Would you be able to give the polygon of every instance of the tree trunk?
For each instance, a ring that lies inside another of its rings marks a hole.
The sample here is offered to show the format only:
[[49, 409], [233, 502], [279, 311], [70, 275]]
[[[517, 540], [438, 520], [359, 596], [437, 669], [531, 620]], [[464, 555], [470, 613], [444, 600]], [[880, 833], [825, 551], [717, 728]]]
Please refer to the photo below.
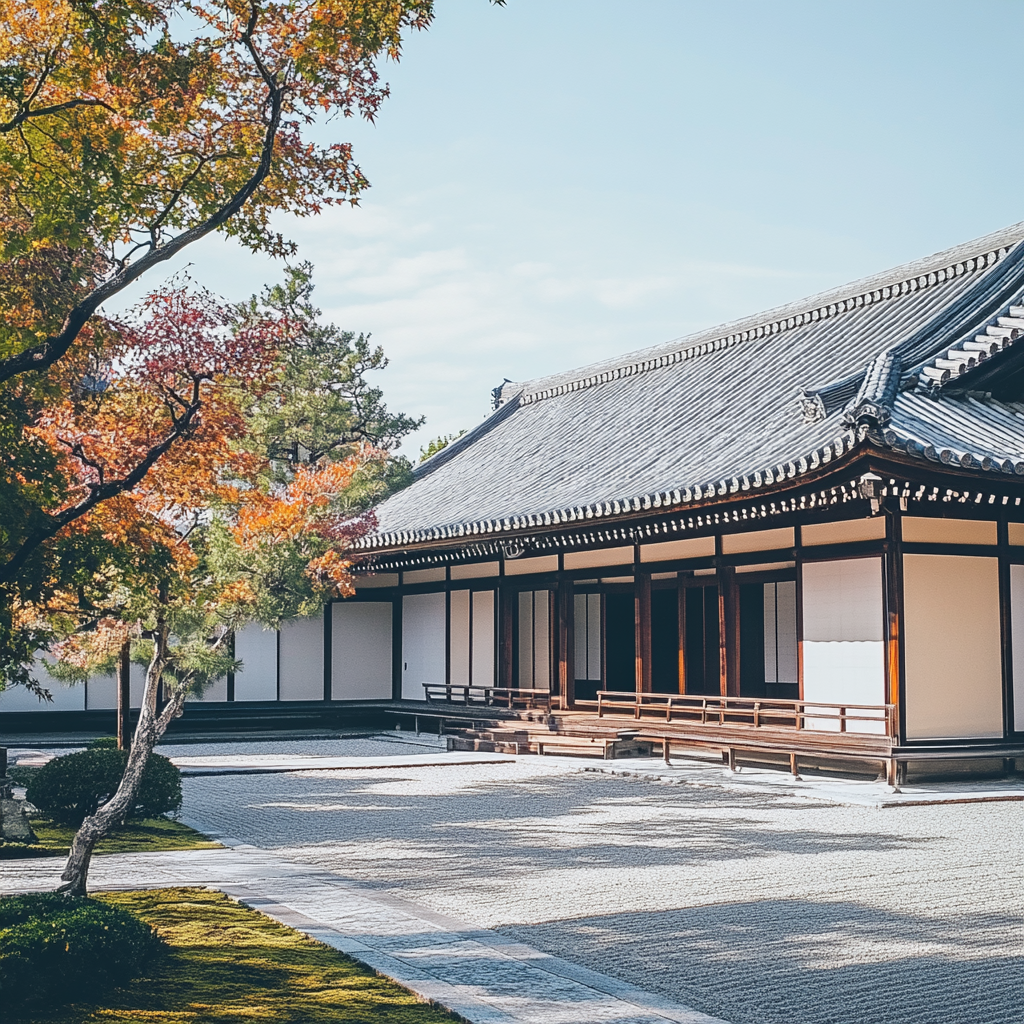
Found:
[[92, 853], [96, 843], [124, 821], [135, 806], [143, 772], [153, 749], [162, 736], [170, 721], [181, 714], [185, 696], [185, 687], [176, 689], [163, 711], [158, 714], [157, 700], [166, 654], [167, 630], [161, 624], [154, 646], [154, 655], [148, 667], [142, 705], [123, 778], [115, 794], [92, 815], [85, 819], [75, 835], [67, 862], [61, 877], [64, 883], [57, 891], [71, 895], [86, 895], [87, 879]]

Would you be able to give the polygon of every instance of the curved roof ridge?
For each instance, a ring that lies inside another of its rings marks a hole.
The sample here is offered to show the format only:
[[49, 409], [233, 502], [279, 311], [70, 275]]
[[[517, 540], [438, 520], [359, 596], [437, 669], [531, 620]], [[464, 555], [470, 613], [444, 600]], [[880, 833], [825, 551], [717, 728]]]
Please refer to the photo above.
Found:
[[1024, 238], [1023, 221], [984, 236], [880, 273], [734, 321], [712, 327], [683, 337], [586, 366], [515, 385], [520, 404], [524, 405], [717, 351], [751, 339], [781, 333], [807, 323], [827, 319], [853, 309], [933, 286], [947, 280], [951, 273], [956, 276], [987, 269]]

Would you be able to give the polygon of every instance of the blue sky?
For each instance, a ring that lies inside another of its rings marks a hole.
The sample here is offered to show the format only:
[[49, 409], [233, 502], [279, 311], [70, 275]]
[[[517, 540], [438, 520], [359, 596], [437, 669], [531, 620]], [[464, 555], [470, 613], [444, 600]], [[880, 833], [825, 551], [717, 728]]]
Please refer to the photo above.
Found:
[[[429, 437], [472, 426], [488, 412], [489, 390], [505, 377], [520, 381], [664, 341], [896, 265], [1024, 219], [1024, 141], [1015, 54], [1024, 33], [1024, 5], [1017, 0], [817, 0], [629, 0], [511, 0], [501, 9], [483, 0], [438, 0], [435, 26], [409, 41], [401, 63], [384, 68], [393, 91], [375, 126], [340, 119], [318, 129], [321, 139], [350, 141], [372, 185], [359, 208], [333, 210], [314, 220], [279, 223], [317, 268], [317, 298], [327, 317], [347, 329], [371, 332], [392, 360], [379, 379], [393, 408], [428, 415], [427, 426], [404, 449], [413, 456]], [[241, 298], [280, 276], [279, 266], [215, 239], [188, 251], [194, 277], [229, 298]]]

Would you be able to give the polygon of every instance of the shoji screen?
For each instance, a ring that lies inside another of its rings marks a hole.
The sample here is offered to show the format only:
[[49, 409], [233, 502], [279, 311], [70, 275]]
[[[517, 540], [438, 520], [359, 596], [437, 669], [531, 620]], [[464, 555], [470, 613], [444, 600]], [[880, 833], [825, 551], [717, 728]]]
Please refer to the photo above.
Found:
[[796, 623], [796, 581], [767, 582], [763, 585], [764, 599], [764, 638], [765, 682], [769, 684], [794, 684], [798, 682], [798, 645]]
[[277, 699], [277, 680], [278, 634], [276, 630], [262, 628], [259, 624], [251, 623], [235, 634], [235, 658], [243, 662], [242, 667], [235, 675], [235, 701], [271, 701]]
[[474, 686], [495, 686], [495, 591], [472, 591], [472, 644], [471, 651], [472, 681]]
[[601, 594], [576, 594], [574, 600], [575, 678], [579, 680], [601, 681]]
[[449, 661], [450, 683], [460, 685], [470, 685], [471, 645], [471, 592], [467, 590], [453, 590], [450, 594], [450, 628]]
[[521, 689], [550, 689], [550, 596], [547, 590], [521, 592], [518, 596], [518, 684]]
[[331, 694], [333, 700], [387, 699], [392, 696], [393, 662], [392, 653], [392, 603], [388, 601], [362, 601], [358, 602], [336, 602], [332, 605]]
[[403, 597], [402, 634], [403, 681], [402, 696], [408, 700], [424, 700], [423, 682], [444, 684], [446, 675], [446, 655], [445, 646], [446, 622], [445, 593], [427, 593]]
[[[803, 696], [805, 700], [820, 703], [881, 705], [885, 703], [882, 560], [878, 557], [806, 563], [802, 567], [803, 589]], [[882, 723], [849, 723], [849, 731], [883, 731]], [[823, 719], [813, 724], [812, 728], [839, 729], [839, 721]]]
[[904, 559], [904, 626], [906, 681], [906, 726], [908, 739], [943, 739], [997, 737], [1003, 733], [998, 574], [998, 559], [987, 557], [920, 554], [905, 554]]

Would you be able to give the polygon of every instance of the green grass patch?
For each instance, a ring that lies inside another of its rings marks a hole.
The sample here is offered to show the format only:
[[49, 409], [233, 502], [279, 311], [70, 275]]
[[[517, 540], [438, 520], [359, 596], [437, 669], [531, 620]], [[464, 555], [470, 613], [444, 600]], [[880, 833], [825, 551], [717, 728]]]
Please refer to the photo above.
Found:
[[[185, 825], [167, 818], [160, 817], [130, 821], [99, 842], [95, 850], [96, 854], [117, 853], [152, 852], [219, 848], [220, 845]], [[0, 860], [44, 856], [64, 856], [68, 854], [75, 831], [74, 827], [57, 824], [44, 818], [34, 818], [30, 822], [39, 842], [32, 844], [8, 843], [0, 845]]]
[[[147, 974], [98, 1003], [75, 1005], [32, 1017], [32, 1024], [111, 1024], [153, 1021], [162, 1024], [239, 1024], [251, 1021], [285, 1024], [447, 1024], [458, 1018], [419, 1001], [410, 992], [336, 951], [235, 902], [218, 892], [195, 888], [97, 894], [103, 901], [131, 912], [155, 927], [169, 948], [151, 964]], [[10, 1024], [29, 1024], [17, 1017]]]

